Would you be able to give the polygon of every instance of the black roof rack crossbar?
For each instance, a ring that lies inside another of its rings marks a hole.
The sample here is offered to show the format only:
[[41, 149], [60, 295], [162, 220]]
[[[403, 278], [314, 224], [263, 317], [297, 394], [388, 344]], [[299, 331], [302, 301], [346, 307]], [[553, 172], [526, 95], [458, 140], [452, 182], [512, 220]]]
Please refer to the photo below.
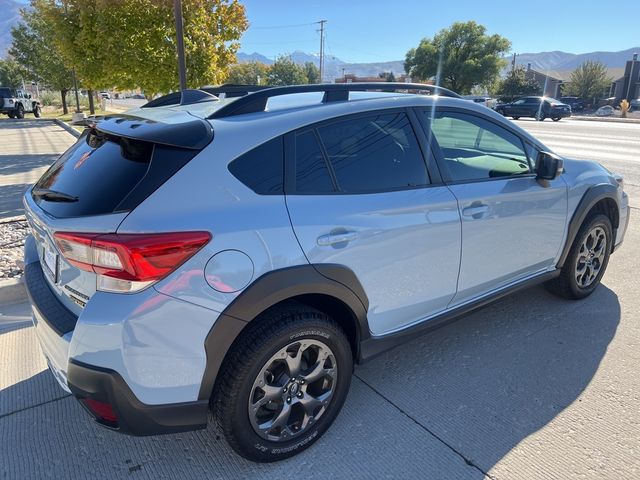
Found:
[[240, 84], [226, 84], [219, 86], [206, 86], [200, 87], [200, 90], [218, 96], [224, 93], [226, 98], [237, 97], [246, 95], [250, 93], [269, 88], [268, 86], [248, 85]]
[[326, 103], [340, 101], [345, 101], [349, 99], [349, 92], [356, 91], [372, 91], [376, 90], [388, 92], [401, 91], [408, 91], [427, 92], [433, 95], [461, 98], [457, 93], [439, 86], [425, 84], [390, 82], [373, 82], [367, 83], [323, 84], [300, 85], [279, 87], [263, 88], [248, 94], [224, 106], [207, 118], [223, 118], [242, 114], [260, 112], [265, 110], [269, 98], [286, 95], [299, 93], [320, 92], [325, 93], [321, 102]]

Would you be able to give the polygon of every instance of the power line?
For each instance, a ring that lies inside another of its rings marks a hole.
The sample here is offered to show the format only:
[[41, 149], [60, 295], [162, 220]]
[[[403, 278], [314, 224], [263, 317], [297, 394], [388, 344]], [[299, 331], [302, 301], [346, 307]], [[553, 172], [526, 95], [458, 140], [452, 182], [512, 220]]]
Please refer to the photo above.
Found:
[[305, 26], [309, 26], [317, 24], [319, 22], [311, 22], [313, 23], [293, 24], [289, 25], [269, 26], [259, 26], [255, 27], [250, 25], [249, 29], [275, 29], [292, 28], [296, 28]]

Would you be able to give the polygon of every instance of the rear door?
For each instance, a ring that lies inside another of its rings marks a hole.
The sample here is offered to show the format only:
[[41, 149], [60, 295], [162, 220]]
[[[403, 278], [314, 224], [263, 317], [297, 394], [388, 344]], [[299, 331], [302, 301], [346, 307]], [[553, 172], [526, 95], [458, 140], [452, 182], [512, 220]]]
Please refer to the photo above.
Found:
[[567, 185], [561, 176], [550, 182], [537, 182], [531, 159], [535, 154], [533, 146], [527, 144], [514, 132], [484, 116], [463, 111], [446, 109], [437, 111], [423, 110], [421, 116], [439, 146], [439, 162], [449, 187], [458, 200], [462, 223], [462, 257], [457, 293], [450, 306], [455, 306], [536, 274], [555, 268], [554, 261], [562, 245], [567, 217]]
[[444, 310], [455, 294], [460, 257], [460, 222], [456, 201], [450, 190], [429, 174], [422, 150], [414, 130], [416, 124], [404, 110], [386, 110], [334, 120], [290, 134], [287, 139], [286, 201], [295, 233], [310, 263], [332, 263], [344, 265], [353, 270], [364, 288], [369, 300], [368, 324], [375, 336], [399, 329]]

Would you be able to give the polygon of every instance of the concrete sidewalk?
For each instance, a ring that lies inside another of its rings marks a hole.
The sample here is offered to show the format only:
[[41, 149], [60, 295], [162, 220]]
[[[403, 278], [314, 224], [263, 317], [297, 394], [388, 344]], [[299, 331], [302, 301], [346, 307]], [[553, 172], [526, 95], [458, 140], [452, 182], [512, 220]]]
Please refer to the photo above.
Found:
[[75, 142], [76, 138], [61, 127], [51, 122], [42, 120], [24, 119], [19, 120], [3, 119], [0, 122], [0, 219], [22, 214], [22, 195], [29, 185], [33, 184], [55, 160], [59, 155]]

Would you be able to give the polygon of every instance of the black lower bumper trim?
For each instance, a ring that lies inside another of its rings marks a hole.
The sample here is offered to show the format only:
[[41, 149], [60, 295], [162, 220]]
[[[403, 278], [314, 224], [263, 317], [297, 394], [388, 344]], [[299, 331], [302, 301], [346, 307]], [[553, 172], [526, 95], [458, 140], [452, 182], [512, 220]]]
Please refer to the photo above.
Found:
[[208, 408], [208, 400], [160, 405], [147, 405], [138, 400], [120, 375], [112, 370], [93, 366], [71, 359], [68, 366], [67, 379], [68, 386], [77, 399], [89, 398], [109, 403], [114, 410], [118, 418], [117, 427], [106, 426], [122, 433], [141, 436], [182, 432], [205, 428], [207, 424]]
[[62, 336], [69, 332], [73, 331], [79, 318], [65, 307], [51, 290], [44, 275], [40, 262], [36, 261], [25, 265], [24, 270], [24, 279], [27, 293], [31, 303], [39, 312], [48, 325], [59, 335]]

